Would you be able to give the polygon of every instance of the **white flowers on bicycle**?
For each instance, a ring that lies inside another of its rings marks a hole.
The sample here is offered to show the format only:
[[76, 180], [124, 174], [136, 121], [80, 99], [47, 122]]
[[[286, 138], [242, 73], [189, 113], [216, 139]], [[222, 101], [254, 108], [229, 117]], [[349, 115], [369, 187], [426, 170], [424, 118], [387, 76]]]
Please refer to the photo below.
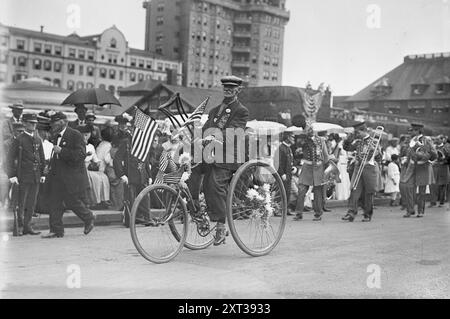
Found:
[[247, 202], [247, 206], [251, 207], [252, 216], [251, 217], [255, 219], [257, 218], [261, 220], [261, 225], [263, 228], [267, 228], [270, 226], [269, 219], [274, 213], [274, 209], [272, 203], [271, 188], [269, 184], [264, 184], [262, 187], [254, 186], [254, 188], [248, 189], [246, 195]]

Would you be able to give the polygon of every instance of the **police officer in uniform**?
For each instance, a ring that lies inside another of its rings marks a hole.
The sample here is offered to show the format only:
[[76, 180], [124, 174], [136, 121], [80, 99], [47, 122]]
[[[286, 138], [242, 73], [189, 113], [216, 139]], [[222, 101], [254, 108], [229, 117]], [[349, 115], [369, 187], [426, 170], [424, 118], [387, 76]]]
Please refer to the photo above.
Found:
[[415, 195], [417, 187], [418, 189], [417, 201], [418, 211], [418, 218], [423, 217], [425, 212], [425, 197], [426, 187], [435, 183], [434, 173], [431, 162], [437, 159], [437, 152], [430, 138], [423, 135], [423, 124], [411, 124], [413, 137], [412, 138], [407, 153], [407, 159], [405, 172], [401, 176], [401, 183], [406, 184], [406, 195], [407, 213], [402, 217], [408, 218], [415, 214]]
[[364, 215], [363, 222], [370, 222], [373, 214], [373, 197], [376, 192], [379, 170], [379, 166], [375, 163], [369, 163], [375, 151], [375, 162], [376, 161], [381, 159], [381, 151], [379, 146], [376, 150], [373, 149], [373, 140], [367, 129], [365, 122], [354, 124], [355, 134], [346, 139], [343, 144], [343, 148], [345, 151], [352, 152], [356, 151], [356, 161], [351, 180], [351, 186], [353, 187], [355, 182], [356, 176], [361, 166], [364, 155], [368, 152], [367, 161], [363, 169], [361, 177], [355, 189], [351, 189], [351, 194], [349, 200], [349, 209], [347, 214], [341, 219], [345, 221], [353, 222], [358, 210], [358, 205], [361, 195], [364, 195]]
[[[286, 193], [288, 203], [290, 202], [289, 200], [291, 192], [292, 173], [293, 161], [293, 154], [291, 148], [295, 141], [293, 132], [283, 132], [283, 140], [279, 148], [279, 162], [278, 173], [282, 179]], [[291, 211], [291, 207], [288, 207], [288, 215], [292, 215]]]
[[[124, 193], [125, 205], [126, 210], [131, 209], [135, 199], [140, 192], [148, 185], [150, 181], [151, 171], [149, 159], [148, 155], [144, 162], [131, 155], [131, 148], [132, 136], [129, 132], [121, 131], [121, 139], [116, 141], [119, 143], [118, 149], [113, 158], [113, 165], [116, 176], [126, 185]], [[124, 222], [125, 226], [129, 227], [129, 215], [132, 211], [124, 211]]]
[[45, 164], [45, 160], [43, 147], [41, 139], [36, 134], [37, 114], [23, 114], [23, 122], [26, 130], [16, 138], [13, 142], [10, 150], [8, 154], [8, 176], [12, 184], [18, 184], [19, 188], [19, 207], [18, 214], [19, 236], [28, 234], [31, 235], [37, 235], [41, 233], [34, 231], [31, 225], [32, 216], [35, 207], [40, 184], [45, 182], [44, 172]]

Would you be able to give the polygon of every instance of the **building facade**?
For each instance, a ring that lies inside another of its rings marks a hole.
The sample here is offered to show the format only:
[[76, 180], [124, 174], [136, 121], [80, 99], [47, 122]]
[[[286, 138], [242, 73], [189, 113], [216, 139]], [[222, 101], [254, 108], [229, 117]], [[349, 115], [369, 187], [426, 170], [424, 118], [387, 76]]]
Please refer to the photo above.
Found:
[[276, 86], [281, 85], [282, 78], [284, 30], [291, 14], [285, 8], [285, 0], [152, 0], [142, 3], [146, 13], [146, 50], [154, 51], [168, 58], [183, 61], [183, 85], [190, 87], [209, 88], [220, 85], [220, 78], [231, 74], [242, 77], [248, 86]]
[[[5, 26], [0, 26], [0, 46], [5, 41], [8, 48], [6, 58], [6, 72], [4, 72], [0, 62], [0, 78], [7, 84], [16, 83], [23, 79], [33, 77], [41, 78], [52, 82], [55, 86], [72, 91], [83, 88], [101, 87], [114, 93], [124, 87], [149, 79], [171, 82], [175, 84], [181, 84], [182, 78], [182, 63], [178, 60], [167, 59], [155, 53], [129, 47], [125, 37], [121, 31], [114, 26], [97, 35], [81, 37], [75, 33], [68, 36], [63, 36], [37, 31]], [[4, 36], [1, 30], [7, 30]], [[0, 61], [4, 55], [0, 54]]]
[[450, 53], [435, 53], [433, 54], [411, 55], [404, 57], [404, 63], [383, 76], [353, 96], [348, 98], [342, 103], [344, 107], [350, 110], [359, 110], [394, 116], [403, 122], [417, 121], [428, 126], [450, 126]]

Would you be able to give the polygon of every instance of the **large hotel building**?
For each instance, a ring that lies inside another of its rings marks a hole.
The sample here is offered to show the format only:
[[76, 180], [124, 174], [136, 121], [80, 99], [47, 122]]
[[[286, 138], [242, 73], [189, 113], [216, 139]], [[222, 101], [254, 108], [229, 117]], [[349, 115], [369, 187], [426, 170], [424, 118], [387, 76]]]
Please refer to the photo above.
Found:
[[183, 85], [190, 87], [209, 88], [219, 85], [221, 77], [232, 74], [242, 77], [249, 86], [274, 86], [281, 85], [282, 79], [284, 29], [291, 15], [285, 8], [285, 0], [152, 0], [143, 3], [146, 13], [146, 49], [160, 54], [170, 59], [183, 61]]
[[159, 54], [144, 50], [130, 48], [123, 33], [114, 26], [106, 30], [100, 34], [82, 37], [74, 33], [68, 36], [63, 36], [39, 31], [27, 30], [0, 24], [0, 83], [7, 84], [15, 83], [27, 78], [36, 77], [50, 81], [56, 86], [73, 91], [82, 88], [101, 87], [115, 93], [122, 88], [150, 79], [164, 81], [176, 85], [182, 84], [182, 63], [177, 59], [168, 59]]

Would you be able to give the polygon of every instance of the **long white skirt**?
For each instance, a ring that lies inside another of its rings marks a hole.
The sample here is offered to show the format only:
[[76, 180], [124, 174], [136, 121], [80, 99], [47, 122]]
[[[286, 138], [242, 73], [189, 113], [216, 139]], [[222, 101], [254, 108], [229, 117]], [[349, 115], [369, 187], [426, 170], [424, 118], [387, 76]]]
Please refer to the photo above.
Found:
[[98, 204], [104, 201], [110, 201], [110, 186], [108, 178], [106, 174], [102, 172], [98, 171], [88, 171], [88, 176], [90, 188], [89, 193], [89, 198], [92, 205]]
[[337, 183], [335, 187], [335, 192], [337, 201], [338, 200], [347, 200], [350, 196], [350, 179], [349, 175], [347, 171], [347, 164], [342, 163], [338, 163], [338, 167], [340, 174], [341, 183]]

